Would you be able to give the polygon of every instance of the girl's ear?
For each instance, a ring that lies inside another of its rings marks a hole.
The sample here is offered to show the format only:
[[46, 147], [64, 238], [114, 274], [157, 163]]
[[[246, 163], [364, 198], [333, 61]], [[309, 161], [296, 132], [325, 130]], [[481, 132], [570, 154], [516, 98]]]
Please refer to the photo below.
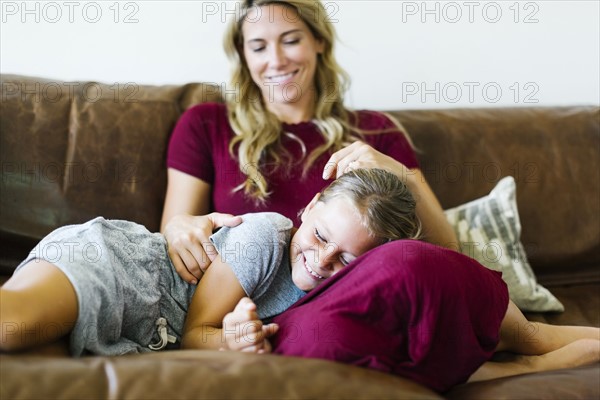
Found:
[[300, 217], [300, 218], [303, 223], [308, 214], [313, 209], [317, 202], [320, 196], [320, 193], [317, 193], [309, 203], [304, 209]]

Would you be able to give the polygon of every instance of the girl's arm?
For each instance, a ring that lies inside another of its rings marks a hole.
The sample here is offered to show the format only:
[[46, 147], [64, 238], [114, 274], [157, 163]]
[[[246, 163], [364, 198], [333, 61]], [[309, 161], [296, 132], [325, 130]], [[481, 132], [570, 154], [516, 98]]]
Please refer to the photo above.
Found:
[[182, 348], [211, 349], [218, 349], [227, 347], [223, 330], [223, 320], [227, 314], [235, 309], [236, 305], [246, 294], [230, 266], [224, 262], [219, 254], [215, 259], [200, 281], [191, 301], [186, 320], [182, 340]]
[[217, 256], [201, 281], [193, 296], [186, 319], [182, 341], [182, 348], [207, 349], [222, 349], [255, 352], [270, 352], [270, 345], [266, 339], [277, 331], [277, 324], [269, 324], [264, 326], [258, 317], [255, 304], [248, 298], [232, 269], [228, 264], [224, 263], [221, 257]]

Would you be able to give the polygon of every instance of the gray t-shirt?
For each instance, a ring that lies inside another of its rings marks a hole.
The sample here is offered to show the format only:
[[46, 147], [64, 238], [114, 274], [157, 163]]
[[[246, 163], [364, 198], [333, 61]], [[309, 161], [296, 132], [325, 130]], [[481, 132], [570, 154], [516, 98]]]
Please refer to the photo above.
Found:
[[292, 221], [282, 215], [275, 213], [266, 212], [242, 215], [243, 223], [233, 228], [223, 227], [210, 238], [222, 258], [232, 269], [247, 295], [256, 303], [259, 318], [267, 320], [281, 313], [302, 297], [306, 293], [294, 285], [291, 274], [290, 247]]

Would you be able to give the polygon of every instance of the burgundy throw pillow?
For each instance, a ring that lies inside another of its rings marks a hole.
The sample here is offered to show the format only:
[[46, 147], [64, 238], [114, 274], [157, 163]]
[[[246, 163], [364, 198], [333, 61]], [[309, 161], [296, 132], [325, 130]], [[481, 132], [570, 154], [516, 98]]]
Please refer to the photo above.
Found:
[[492, 356], [499, 339], [499, 327], [508, 307], [508, 292], [500, 273], [487, 269], [474, 260], [457, 252], [415, 240], [403, 240], [385, 244], [365, 254], [311, 292], [285, 312], [273, 320], [281, 326], [273, 341], [274, 353], [285, 355], [327, 359], [375, 369], [409, 378], [438, 391], [445, 391], [457, 384], [465, 382], [478, 367]]

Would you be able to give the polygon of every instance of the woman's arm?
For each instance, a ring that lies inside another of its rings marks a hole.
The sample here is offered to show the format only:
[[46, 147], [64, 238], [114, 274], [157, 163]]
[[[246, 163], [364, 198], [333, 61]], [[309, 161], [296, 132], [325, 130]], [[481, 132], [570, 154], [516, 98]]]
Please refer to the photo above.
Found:
[[416, 200], [416, 213], [421, 221], [424, 232], [424, 240], [430, 243], [454, 250], [459, 250], [459, 244], [453, 229], [444, 215], [443, 210], [437, 198], [431, 189], [420, 169], [412, 169], [405, 183], [411, 191]]
[[206, 182], [195, 177], [169, 167], [168, 172], [168, 178], [167, 188], [161, 223], [161, 232], [165, 232], [166, 227], [173, 217], [180, 215], [204, 215], [210, 213], [210, 207], [211, 185]]
[[381, 168], [396, 174], [410, 189], [417, 203], [416, 212], [422, 223], [424, 231], [424, 240], [431, 243], [455, 250], [458, 250], [458, 241], [452, 228], [444, 216], [443, 211], [439, 202], [419, 169], [408, 169], [401, 163], [393, 158], [381, 153], [363, 142], [357, 141], [333, 154], [327, 163], [323, 175], [323, 179], [336, 178], [350, 170], [361, 168]]
[[210, 210], [211, 185], [197, 178], [174, 169], [169, 168], [167, 189], [161, 224], [161, 231], [167, 240], [169, 255], [177, 272], [181, 278], [190, 283], [196, 284], [217, 254], [212, 247], [209, 238], [215, 228], [222, 226], [235, 226], [242, 222], [240, 218], [225, 214], [214, 213], [206, 216]]

